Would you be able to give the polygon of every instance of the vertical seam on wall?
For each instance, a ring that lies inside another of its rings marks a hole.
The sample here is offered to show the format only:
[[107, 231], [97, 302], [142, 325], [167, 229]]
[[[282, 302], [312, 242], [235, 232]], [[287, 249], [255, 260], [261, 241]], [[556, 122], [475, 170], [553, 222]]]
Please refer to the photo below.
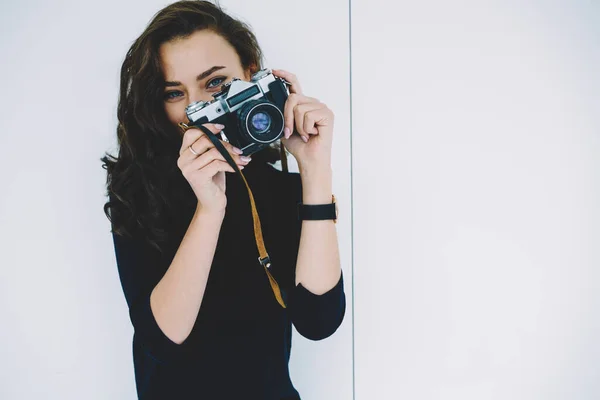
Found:
[[355, 315], [354, 298], [355, 294], [354, 283], [355, 278], [354, 269], [354, 203], [353, 188], [354, 184], [353, 173], [353, 132], [352, 87], [352, 0], [348, 0], [349, 44], [349, 94], [350, 124], [349, 123], [350, 133], [350, 197], [351, 251], [351, 266], [352, 278], [351, 282], [352, 292], [351, 310], [352, 318], [352, 331], [351, 335], [352, 339], [352, 390], [353, 400], [356, 400], [356, 394], [355, 390], [356, 386], [355, 381]]

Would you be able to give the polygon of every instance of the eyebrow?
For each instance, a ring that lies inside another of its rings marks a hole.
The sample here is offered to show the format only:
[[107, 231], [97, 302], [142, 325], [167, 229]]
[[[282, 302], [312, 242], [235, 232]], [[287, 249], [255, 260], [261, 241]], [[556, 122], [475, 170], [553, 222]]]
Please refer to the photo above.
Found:
[[[224, 66], [214, 66], [209, 69], [203, 72], [197, 76], [196, 80], [199, 81], [204, 79], [209, 76], [216, 71], [217, 71], [226, 67]], [[165, 87], [171, 87], [183, 85], [178, 81], [166, 81], [165, 83]]]

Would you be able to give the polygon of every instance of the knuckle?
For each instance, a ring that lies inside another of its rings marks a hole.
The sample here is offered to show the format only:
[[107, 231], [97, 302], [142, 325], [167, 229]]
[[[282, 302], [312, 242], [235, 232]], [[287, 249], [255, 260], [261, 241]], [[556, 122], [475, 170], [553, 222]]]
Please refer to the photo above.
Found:
[[200, 134], [201, 132], [198, 128], [194, 127], [190, 127], [183, 135], [189, 137], [187, 138], [194, 137]]
[[197, 139], [194, 143], [196, 146], [194, 146], [195, 151], [200, 152], [196, 149], [200, 149], [201, 150], [206, 147], [207, 141], [207, 137], [206, 139], [204, 135], [203, 136]]
[[211, 155], [213, 159], [218, 160], [223, 160], [224, 158], [220, 152], [219, 152], [217, 148], [214, 148], [210, 150]]
[[210, 162], [208, 163], [199, 170], [204, 174], [211, 170], [212, 168], [212, 162]]

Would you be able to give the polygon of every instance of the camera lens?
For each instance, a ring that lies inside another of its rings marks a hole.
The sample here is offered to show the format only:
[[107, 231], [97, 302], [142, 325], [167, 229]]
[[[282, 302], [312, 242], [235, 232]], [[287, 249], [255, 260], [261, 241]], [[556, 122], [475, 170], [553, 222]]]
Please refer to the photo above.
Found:
[[246, 136], [252, 142], [256, 143], [269, 144], [280, 138], [283, 132], [284, 120], [282, 112], [275, 104], [265, 100], [260, 100], [256, 101], [248, 101], [239, 111], [238, 117], [242, 135]]
[[270, 128], [272, 120], [268, 114], [264, 112], [258, 112], [251, 116], [251, 122], [252, 126], [257, 134], [261, 134], [266, 132]]

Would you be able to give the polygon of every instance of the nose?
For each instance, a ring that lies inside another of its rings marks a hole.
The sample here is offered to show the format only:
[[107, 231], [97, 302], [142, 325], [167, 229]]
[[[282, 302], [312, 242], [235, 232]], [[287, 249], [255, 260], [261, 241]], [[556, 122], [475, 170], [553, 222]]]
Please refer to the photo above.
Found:
[[189, 93], [189, 102], [190, 104], [194, 103], [198, 101], [203, 101], [207, 102], [213, 100], [213, 98], [211, 94], [204, 91], [199, 90], [192, 93]]

